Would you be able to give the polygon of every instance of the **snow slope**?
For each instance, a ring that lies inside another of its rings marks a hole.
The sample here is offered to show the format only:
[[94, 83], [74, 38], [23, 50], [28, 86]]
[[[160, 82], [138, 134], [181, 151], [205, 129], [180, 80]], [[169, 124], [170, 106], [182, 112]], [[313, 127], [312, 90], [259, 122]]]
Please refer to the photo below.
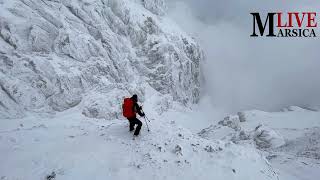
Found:
[[297, 180], [305, 179], [309, 180], [313, 180], [320, 176], [320, 112], [301, 108], [299, 107], [290, 107], [281, 112], [265, 112], [256, 110], [243, 112], [225, 118], [224, 120], [201, 131], [199, 135], [207, 139], [220, 139], [233, 142], [240, 145], [251, 145], [262, 151], [279, 175], [280, 179]]
[[[224, 112], [201, 114], [204, 112], [187, 109], [200, 100], [200, 63], [204, 57], [197, 43], [165, 16], [166, 7], [164, 0], [0, 0], [0, 172], [0, 180], [73, 179], [83, 180], [92, 179], [211, 179], [264, 180], [284, 178], [309, 179], [318, 175], [319, 145], [319, 113], [296, 108], [288, 108], [294, 112], [270, 113], [258, 111], [251, 111], [232, 116], [196, 134], [195, 132], [211, 123], [218, 121]], [[123, 97], [134, 94], [138, 94], [150, 119], [151, 132], [147, 132], [144, 126], [140, 137], [133, 140], [132, 134], [128, 132], [128, 122], [121, 117], [121, 104]], [[306, 124], [299, 122], [299, 118], [308, 120]]]
[[43, 179], [54, 172], [56, 179], [76, 179], [80, 180], [95, 179], [140, 179], [191, 179], [217, 179], [262, 180], [277, 179], [277, 175], [262, 154], [258, 153], [253, 147], [240, 146], [229, 142], [206, 140], [181, 127], [171, 119], [178, 118], [165, 119], [151, 114], [150, 133], [143, 127], [141, 136], [133, 140], [133, 136], [128, 130], [128, 123], [124, 120], [117, 120], [107, 121], [96, 119], [90, 119], [78, 113], [72, 109], [51, 117], [43, 117], [39, 115], [34, 115], [24, 119], [11, 120], [7, 119], [1, 121], [0, 134], [0, 152], [1, 156], [0, 177], [5, 180], [21, 179], [28, 180]]

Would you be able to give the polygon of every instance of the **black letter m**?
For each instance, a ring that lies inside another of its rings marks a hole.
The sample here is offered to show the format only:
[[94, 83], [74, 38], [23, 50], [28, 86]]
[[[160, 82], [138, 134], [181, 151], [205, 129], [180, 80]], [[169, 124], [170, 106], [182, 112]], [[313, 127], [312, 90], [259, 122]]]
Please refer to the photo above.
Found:
[[258, 26], [260, 34], [262, 37], [264, 34], [264, 32], [266, 28], [267, 23], [269, 23], [269, 34], [266, 36], [277, 36], [274, 33], [274, 15], [277, 13], [268, 13], [266, 20], [263, 26], [261, 19], [261, 18], [259, 13], [250, 13], [253, 17], [253, 35], [252, 33], [251, 37], [257, 37], [258, 35], [256, 33], [256, 21]]

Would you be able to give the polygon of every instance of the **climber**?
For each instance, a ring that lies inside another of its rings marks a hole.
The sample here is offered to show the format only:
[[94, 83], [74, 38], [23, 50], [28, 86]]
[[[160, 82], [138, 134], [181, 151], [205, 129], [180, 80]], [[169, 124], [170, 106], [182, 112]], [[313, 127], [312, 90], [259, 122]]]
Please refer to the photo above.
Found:
[[142, 111], [142, 107], [138, 105], [138, 97], [135, 93], [131, 98], [125, 98], [122, 106], [123, 110], [123, 116], [127, 118], [129, 121], [129, 129], [131, 133], [134, 129], [134, 126], [137, 125], [137, 126], [134, 133], [135, 136], [138, 136], [140, 132], [140, 130], [142, 126], [142, 122], [138, 119], [136, 117], [136, 113], [137, 113], [142, 117], [146, 116], [145, 115]]

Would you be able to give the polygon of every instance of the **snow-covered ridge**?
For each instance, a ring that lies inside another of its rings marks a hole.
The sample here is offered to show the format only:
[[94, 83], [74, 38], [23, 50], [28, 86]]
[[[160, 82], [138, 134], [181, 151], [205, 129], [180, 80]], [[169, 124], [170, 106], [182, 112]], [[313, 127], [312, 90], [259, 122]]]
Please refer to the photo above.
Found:
[[143, 102], [146, 90], [156, 91], [161, 98], [160, 103], [169, 104], [173, 101], [178, 101], [186, 105], [197, 102], [199, 98], [200, 89], [200, 61], [204, 58], [197, 43], [180, 30], [175, 24], [165, 17], [165, 3], [161, 0], [52, 0], [12, 0], [8, 1], [0, 0], [0, 118], [12, 118], [23, 117], [26, 111], [45, 112], [63, 111], [75, 106], [79, 107], [82, 113], [89, 117], [110, 119], [118, 116], [122, 96], [134, 93], [139, 94]]
[[241, 112], [236, 115], [230, 115], [220, 122], [202, 130], [199, 135], [204, 138], [214, 140], [220, 139], [226, 141], [231, 141], [236, 144], [243, 146], [249, 146], [257, 148], [257, 150], [263, 152], [264, 156], [268, 159], [272, 166], [280, 177], [280, 179], [296, 180], [297, 179], [313, 179], [319, 176], [320, 162], [320, 112], [309, 108], [305, 109], [299, 107], [293, 106], [283, 110], [283, 112], [267, 112], [256, 110]]

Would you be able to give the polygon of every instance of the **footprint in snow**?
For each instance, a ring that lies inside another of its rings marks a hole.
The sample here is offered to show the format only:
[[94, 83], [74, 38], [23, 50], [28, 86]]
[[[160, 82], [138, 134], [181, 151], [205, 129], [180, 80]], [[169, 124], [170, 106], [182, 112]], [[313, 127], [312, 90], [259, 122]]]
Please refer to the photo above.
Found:
[[182, 147], [180, 145], [176, 145], [175, 150], [174, 148], [173, 152], [178, 155], [182, 155]]

